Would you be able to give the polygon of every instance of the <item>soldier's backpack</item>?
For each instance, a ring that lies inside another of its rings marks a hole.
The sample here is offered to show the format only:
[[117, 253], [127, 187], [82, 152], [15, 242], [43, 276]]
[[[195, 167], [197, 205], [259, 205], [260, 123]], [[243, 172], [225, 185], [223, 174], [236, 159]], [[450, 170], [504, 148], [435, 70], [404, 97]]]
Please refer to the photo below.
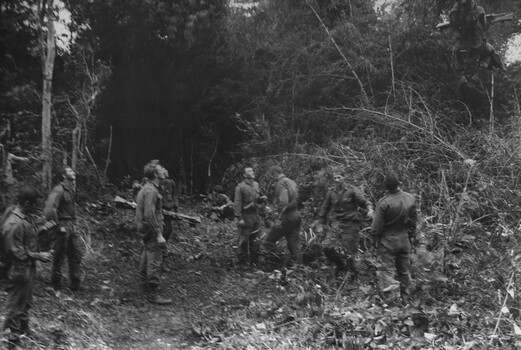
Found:
[[12, 205], [7, 208], [4, 212], [0, 218], [0, 279], [5, 279], [11, 264], [10, 260], [9, 260], [5, 245], [5, 238], [3, 230], [4, 225], [15, 207], [16, 206]]

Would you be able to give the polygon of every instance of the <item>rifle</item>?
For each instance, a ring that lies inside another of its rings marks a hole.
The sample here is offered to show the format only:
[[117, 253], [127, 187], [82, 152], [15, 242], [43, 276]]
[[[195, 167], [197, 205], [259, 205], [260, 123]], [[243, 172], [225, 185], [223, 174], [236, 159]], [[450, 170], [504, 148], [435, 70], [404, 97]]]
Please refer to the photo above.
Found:
[[[179, 213], [174, 212], [163, 209], [162, 211], [163, 215], [171, 217], [174, 220], [185, 221], [190, 224], [193, 225], [201, 223], [201, 219], [198, 217], [190, 216], [185, 214]], [[114, 199], [115, 205], [127, 209], [136, 209], [137, 205], [135, 202], [128, 201], [121, 197], [116, 195]]]
[[[486, 19], [491, 23], [513, 20], [513, 12], [507, 12], [503, 13], [495, 14], [490, 14], [486, 15]], [[450, 23], [449, 21], [445, 21], [437, 24], [435, 28], [441, 31], [442, 31], [450, 27]]]

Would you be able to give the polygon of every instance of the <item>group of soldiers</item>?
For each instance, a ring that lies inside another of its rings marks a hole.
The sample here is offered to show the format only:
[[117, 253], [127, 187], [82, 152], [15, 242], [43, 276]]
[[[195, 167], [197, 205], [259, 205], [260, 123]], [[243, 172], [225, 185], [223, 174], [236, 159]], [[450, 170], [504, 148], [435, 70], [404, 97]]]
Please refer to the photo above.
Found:
[[[1, 270], [7, 282], [6, 289], [7, 293], [4, 329], [8, 348], [16, 348], [20, 343], [22, 335], [30, 336], [29, 315], [35, 282], [36, 266], [37, 261], [46, 262], [52, 262], [51, 283], [56, 296], [60, 298], [62, 287], [62, 269], [66, 258], [69, 265], [69, 274], [70, 290], [77, 291], [81, 289], [84, 278], [84, 273], [82, 261], [85, 251], [85, 243], [81, 235], [75, 229], [76, 212], [75, 199], [76, 188], [75, 183], [76, 175], [72, 167], [66, 167], [61, 171], [62, 181], [52, 189], [48, 196], [43, 209], [46, 221], [43, 226], [38, 226], [36, 214], [40, 208], [41, 193], [35, 188], [28, 186], [21, 187], [17, 195], [17, 204], [9, 206], [4, 212], [0, 220], [1, 244], [0, 248], [1, 264]], [[45, 230], [53, 232], [54, 242], [51, 250], [44, 252], [40, 252], [38, 233]]]
[[[71, 167], [64, 167], [61, 181], [49, 194], [44, 206], [44, 213], [47, 224], [43, 228], [54, 231], [54, 243], [51, 251], [39, 252], [38, 233], [43, 229], [37, 226], [35, 215], [38, 211], [41, 193], [33, 187], [23, 187], [18, 191], [17, 204], [7, 208], [0, 219], [2, 268], [7, 278], [6, 314], [4, 328], [9, 347], [16, 348], [20, 343], [20, 336], [30, 334], [29, 315], [33, 294], [37, 261], [52, 262], [51, 284], [57, 297], [62, 291], [62, 268], [66, 258], [69, 264], [70, 291], [80, 290], [84, 279], [82, 259], [85, 251], [84, 240], [76, 230], [75, 185], [76, 174]], [[380, 295], [388, 301], [399, 300], [410, 293], [412, 283], [409, 270], [411, 245], [414, 241], [417, 221], [415, 196], [402, 190], [396, 177], [388, 176], [383, 183], [388, 193], [377, 204], [375, 209], [359, 188], [348, 183], [345, 170], [340, 167], [333, 170], [333, 186], [328, 190], [314, 226], [325, 224], [327, 235], [322, 244], [324, 254], [335, 266], [335, 274], [352, 282], [358, 278], [356, 259], [359, 248], [361, 221], [359, 208], [367, 210], [367, 217], [372, 220], [372, 237], [376, 243], [378, 284]], [[152, 160], [144, 166], [144, 181], [136, 187], [136, 224], [143, 243], [139, 266], [139, 272], [143, 289], [149, 301], [161, 305], [173, 303], [171, 299], [160, 296], [158, 292], [161, 271], [168, 272], [166, 243], [174, 233], [172, 217], [163, 215], [163, 210], [178, 211], [178, 202], [175, 193], [175, 184], [158, 160]], [[257, 267], [259, 262], [261, 228], [259, 211], [268, 199], [261, 192], [252, 167], [245, 167], [243, 173], [243, 179], [235, 188], [233, 201], [224, 194], [220, 186], [214, 187], [211, 197], [214, 210], [221, 214], [225, 211], [236, 223], [238, 232], [237, 253], [238, 266], [242, 268]], [[273, 210], [270, 214], [273, 221], [263, 242], [263, 249], [266, 253], [263, 269], [271, 270], [280, 264], [280, 256], [277, 252], [277, 242], [284, 238], [294, 263], [297, 267], [303, 264], [300, 233], [302, 220], [299, 209], [299, 186], [284, 174], [280, 166], [272, 166], [268, 171], [268, 177], [275, 182]], [[473, 0], [457, 0], [449, 14], [450, 25], [456, 33], [456, 42], [453, 48], [454, 66], [457, 71], [463, 71], [465, 53], [479, 55], [480, 69], [504, 68], [499, 56], [484, 37], [490, 23], [483, 9]], [[5, 147], [1, 148], [3, 174], [11, 174], [11, 162], [27, 160], [12, 153]], [[460, 88], [469, 84], [463, 74]], [[481, 84], [476, 74], [474, 84]]]
[[[328, 190], [319, 212], [319, 219], [311, 226], [325, 225], [327, 234], [322, 246], [324, 254], [335, 266], [335, 276], [354, 282], [358, 277], [356, 258], [359, 249], [361, 222], [360, 208], [367, 210], [367, 215], [372, 221], [372, 236], [376, 246], [377, 260], [377, 276], [380, 295], [388, 302], [400, 302], [408, 297], [412, 287], [411, 278], [409, 270], [411, 246], [415, 240], [417, 220], [415, 196], [401, 190], [399, 180], [394, 176], [387, 176], [384, 183], [387, 193], [378, 203], [374, 211], [372, 204], [357, 187], [348, 183], [345, 167], [336, 167], [332, 171], [334, 185]], [[275, 181], [274, 209], [272, 216], [274, 222], [270, 227], [264, 242], [266, 257], [264, 268], [269, 270], [281, 263], [276, 250], [276, 244], [282, 237], [286, 239], [288, 249], [297, 267], [303, 264], [300, 238], [301, 216], [299, 210], [299, 192], [298, 185], [284, 174], [280, 166], [273, 166], [268, 171], [269, 177]], [[255, 267], [259, 261], [259, 246], [260, 226], [259, 209], [266, 199], [261, 193], [252, 168], [246, 167], [243, 174], [243, 181], [236, 186], [234, 200], [234, 209], [238, 230], [238, 266], [250, 265]]]
[[[388, 301], [395, 301], [408, 295], [411, 287], [411, 279], [409, 271], [409, 254], [415, 234], [417, 218], [415, 197], [401, 190], [397, 178], [390, 176], [385, 180], [387, 194], [374, 209], [372, 203], [365, 197], [360, 189], [348, 183], [344, 167], [333, 168], [334, 185], [328, 191], [319, 213], [319, 218], [312, 226], [326, 225], [327, 236], [322, 244], [324, 254], [334, 265], [337, 278], [347, 278], [354, 282], [357, 278], [356, 258], [359, 248], [361, 221], [360, 208], [367, 210], [367, 215], [372, 221], [372, 230], [376, 247], [379, 267], [377, 273], [381, 295]], [[220, 186], [214, 188], [210, 197], [213, 209], [221, 211], [225, 208], [233, 209], [233, 218], [237, 227], [237, 266], [241, 269], [260, 268], [270, 271], [280, 266], [283, 260], [277, 250], [277, 242], [284, 238], [294, 264], [298, 267], [303, 265], [300, 234], [302, 220], [299, 208], [299, 186], [284, 174], [281, 166], [273, 166], [266, 172], [270, 181], [275, 182], [273, 204], [267, 214], [271, 223], [261, 245], [261, 212], [267, 203], [267, 198], [261, 191], [252, 167], [244, 167], [242, 175], [243, 179], [235, 188], [233, 201], [224, 194]], [[145, 179], [136, 195], [136, 214], [137, 228], [144, 242], [139, 269], [143, 290], [151, 302], [158, 304], [169, 304], [173, 300], [159, 296], [159, 275], [165, 264], [165, 244], [171, 231], [162, 212], [168, 199], [169, 194], [164, 185], [168, 177], [165, 169], [156, 159], [144, 166]]]

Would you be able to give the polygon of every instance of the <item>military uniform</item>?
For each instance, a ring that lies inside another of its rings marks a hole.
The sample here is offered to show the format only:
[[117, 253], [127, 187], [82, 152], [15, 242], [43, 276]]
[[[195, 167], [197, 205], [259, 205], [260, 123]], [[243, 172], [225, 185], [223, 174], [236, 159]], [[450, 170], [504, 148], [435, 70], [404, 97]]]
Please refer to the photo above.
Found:
[[75, 200], [75, 189], [73, 184], [69, 184], [64, 181], [53, 188], [45, 203], [44, 210], [45, 216], [48, 221], [52, 220], [58, 223], [61, 229], [58, 233], [54, 245], [54, 255], [52, 267], [52, 284], [54, 289], [58, 291], [62, 286], [62, 269], [66, 256], [69, 264], [70, 286], [71, 290], [80, 290], [84, 277], [82, 262], [85, 250], [85, 243], [80, 234], [76, 231], [75, 224], [76, 215]]
[[[176, 185], [173, 179], [162, 179], [160, 182], [160, 191], [163, 201], [163, 209], [170, 211], [177, 211], [179, 205], [178, 200], [176, 193]], [[173, 232], [173, 221], [172, 217], [168, 216], [164, 216], [164, 229], [163, 234], [164, 238], [168, 241], [170, 237]]]
[[[410, 259], [409, 255], [411, 250], [410, 239], [415, 233], [417, 221], [416, 202], [414, 196], [397, 188], [381, 199], [377, 205], [372, 227], [373, 234], [377, 241], [377, 260], [378, 264], [377, 275], [379, 286], [382, 293], [392, 299], [397, 297], [400, 289], [400, 283], [402, 293], [406, 293], [408, 288], [411, 284], [411, 279], [409, 269], [410, 263]], [[395, 269], [398, 276], [398, 281], [394, 278], [395, 274]]]
[[209, 196], [210, 206], [211, 204], [210, 211], [210, 218], [215, 220], [234, 219], [234, 214], [233, 203], [227, 195], [223, 193], [211, 193]]
[[503, 70], [503, 66], [499, 57], [492, 46], [486, 42], [485, 34], [489, 26], [486, 17], [484, 9], [476, 4], [474, 0], [468, 0], [467, 10], [464, 11], [458, 0], [450, 11], [449, 16], [451, 27], [456, 31], [456, 41], [452, 51], [454, 59], [454, 65], [456, 70], [464, 70], [464, 59], [461, 52], [463, 50], [469, 51], [470, 54], [479, 55], [482, 68], [489, 68], [492, 59], [494, 59], [492, 64]]
[[287, 242], [288, 249], [293, 256], [297, 264], [302, 264], [302, 258], [300, 237], [301, 217], [298, 208], [298, 186], [294, 181], [283, 175], [278, 179], [276, 186], [274, 202], [277, 208], [278, 214], [277, 220], [280, 220], [280, 225], [276, 225], [272, 227], [266, 238], [265, 247], [268, 253], [268, 264], [272, 267], [277, 263], [276, 244], [281, 238], [285, 237]]
[[19, 343], [21, 335], [29, 333], [29, 310], [32, 305], [32, 300], [35, 281], [36, 269], [36, 259], [39, 253], [38, 240], [38, 232], [32, 217], [21, 212], [20, 208], [17, 205], [10, 213], [6, 213], [7, 216], [1, 230], [3, 234], [5, 254], [10, 265], [7, 275], [8, 280], [7, 289], [8, 294], [5, 305], [6, 311], [4, 330], [9, 330], [8, 341], [13, 344]]
[[[238, 242], [238, 260], [239, 264], [243, 264], [247, 263], [253, 265], [258, 263], [258, 254], [259, 248], [258, 239], [260, 231], [260, 221], [258, 213], [258, 202], [261, 195], [259, 185], [256, 181], [245, 179], [236, 186], [234, 198], [234, 214], [239, 222], [238, 229], [239, 233]], [[242, 225], [241, 221], [245, 222]]]
[[139, 271], [144, 291], [148, 293], [152, 293], [156, 291], [159, 285], [159, 272], [163, 258], [162, 250], [157, 238], [162, 235], [164, 222], [162, 213], [163, 203], [162, 197], [159, 191], [159, 186], [148, 180], [138, 192], [136, 200], [137, 205], [136, 210], [136, 221], [138, 232], [141, 234], [144, 244], [140, 258]]
[[358, 274], [355, 264], [355, 258], [357, 254], [359, 245], [359, 240], [360, 222], [361, 218], [358, 212], [358, 208], [362, 207], [372, 211], [372, 203], [366, 199], [361, 191], [357, 187], [344, 183], [340, 188], [334, 187], [329, 190], [319, 212], [322, 223], [326, 223], [327, 214], [332, 213], [332, 221], [326, 239], [323, 243], [324, 249], [324, 253], [329, 260], [336, 264], [337, 272], [345, 271], [349, 270], [354, 275]]

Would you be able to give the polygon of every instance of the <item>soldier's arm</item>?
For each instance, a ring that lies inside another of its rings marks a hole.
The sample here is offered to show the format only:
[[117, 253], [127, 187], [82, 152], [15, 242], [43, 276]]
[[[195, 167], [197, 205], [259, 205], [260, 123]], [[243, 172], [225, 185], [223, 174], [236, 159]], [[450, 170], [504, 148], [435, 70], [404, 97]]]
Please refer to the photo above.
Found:
[[416, 236], [416, 232], [418, 217], [417, 209], [416, 205], [416, 201], [414, 200], [409, 216], [409, 236], [413, 238]]
[[24, 245], [24, 236], [23, 225], [19, 224], [12, 228], [13, 232], [11, 233], [7, 232], [5, 236], [6, 245], [16, 259], [23, 261], [30, 258], [27, 251]]
[[489, 22], [488, 24], [486, 13], [485, 15], [485, 11], [482, 6], [478, 6], [478, 20], [481, 25], [485, 31], [487, 31], [489, 27]]
[[242, 217], [242, 195], [240, 186], [239, 185], [235, 187], [234, 202], [234, 214], [236, 218], [241, 219]]
[[332, 192], [328, 191], [325, 199], [321, 206], [319, 213], [319, 216], [323, 224], [324, 223], [325, 223], [327, 215], [331, 209], [332, 204], [331, 197], [331, 193]]
[[373, 206], [371, 202], [367, 199], [366, 199], [361, 190], [356, 187], [353, 187], [354, 195], [355, 200], [358, 205], [359, 206], [368, 210], [368, 211], [372, 211], [373, 210]]
[[174, 202], [174, 209], [177, 210], [179, 206], [178, 195], [177, 191], [177, 187], [175, 181], [171, 180], [172, 182], [172, 194]]
[[23, 261], [27, 260], [31, 258], [30, 253], [27, 248], [24, 244], [25, 238], [23, 225], [20, 223], [13, 227], [11, 233], [7, 232], [5, 236], [5, 240], [6, 246], [17, 260]]
[[384, 220], [386, 207], [381, 203], [381, 202], [377, 204], [372, 225], [372, 232], [373, 236], [378, 237], [382, 234], [384, 226]]
[[9, 160], [14, 161], [20, 162], [24, 162], [29, 161], [29, 158], [27, 157], [17, 156], [11, 153], [9, 153], [8, 158], [9, 156]]
[[147, 193], [144, 193], [144, 219], [147, 224], [153, 229], [154, 233], [158, 236], [162, 233], [160, 224], [158, 219], [156, 215], [156, 204], [158, 197], [158, 191], [147, 191]]
[[63, 187], [59, 186], [51, 191], [45, 203], [44, 212], [46, 220], [51, 221], [49, 220], [58, 221], [58, 208], [64, 192]]
[[274, 198], [277, 210], [279, 214], [279, 219], [283, 214], [287, 207], [289, 203], [289, 194], [287, 188], [285, 188], [282, 184], [278, 184], [276, 188], [275, 194], [275, 198]]
[[225, 201], [225, 206], [227, 206], [233, 203], [230, 199], [226, 194], [223, 194], [223, 197]]

